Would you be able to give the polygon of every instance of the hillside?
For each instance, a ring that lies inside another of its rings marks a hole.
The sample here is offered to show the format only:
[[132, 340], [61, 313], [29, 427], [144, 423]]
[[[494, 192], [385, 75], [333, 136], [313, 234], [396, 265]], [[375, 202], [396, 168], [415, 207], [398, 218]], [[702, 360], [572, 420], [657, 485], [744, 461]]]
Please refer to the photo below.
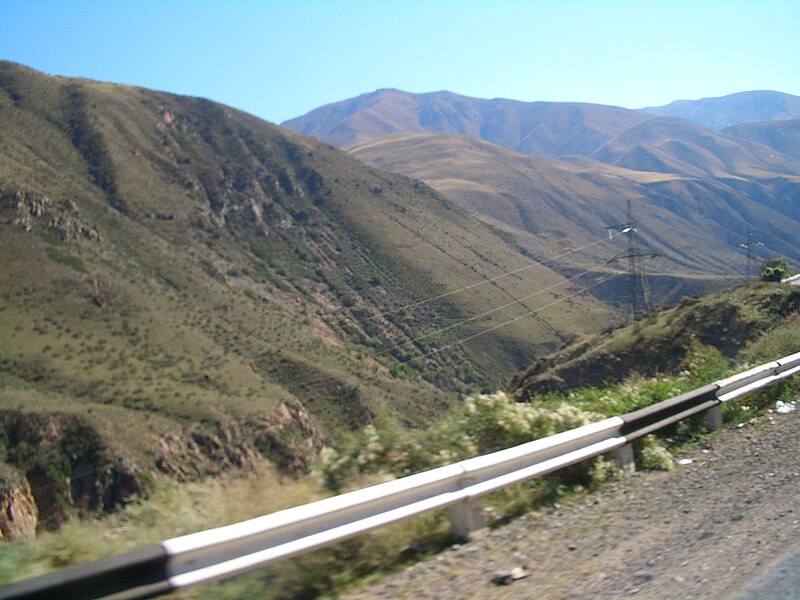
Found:
[[[287, 122], [288, 126], [346, 148], [368, 163], [418, 178], [492, 222], [501, 222], [524, 247], [531, 248], [535, 256], [547, 255], [546, 247], [559, 235], [577, 245], [592, 231], [591, 239], [619, 220], [621, 200], [632, 199], [645, 241], [665, 255], [664, 272], [732, 274], [744, 272], [740, 246], [748, 229], [758, 229], [769, 255], [780, 254], [800, 263], [800, 227], [796, 199], [800, 191], [800, 159], [790, 121], [775, 121], [772, 127], [713, 130], [687, 120], [610, 107], [564, 103], [527, 103], [502, 100], [480, 100], [443, 92], [416, 95], [392, 90], [381, 90], [343, 102], [329, 105]], [[488, 141], [493, 147], [464, 139]], [[536, 157], [527, 161], [518, 153]], [[518, 154], [504, 153], [497, 146]]]
[[713, 129], [721, 129], [731, 125], [747, 123], [800, 118], [800, 97], [774, 91], [747, 91], [719, 97], [696, 100], [679, 100], [660, 107], [648, 107], [641, 110], [654, 115], [683, 118]]
[[800, 156], [800, 119], [786, 120], [748, 123], [729, 126], [723, 129], [722, 133], [734, 137], [749, 140], [774, 149], [787, 156]]
[[638, 170], [674, 173], [696, 177], [726, 178], [734, 176], [756, 178], [760, 177], [797, 175], [798, 156], [785, 156], [766, 146], [740, 138], [732, 138], [683, 119], [659, 117], [647, 120], [631, 127], [589, 155], [593, 159], [610, 164]]
[[[421, 183], [370, 168], [341, 151], [207, 100], [91, 81], [50, 77], [5, 61], [0, 64], [0, 250], [4, 256], [0, 282], [0, 416], [6, 424], [2, 459], [27, 477], [42, 521], [55, 525], [69, 514], [112, 507], [147, 488], [148, 473], [161, 472], [186, 480], [267, 460], [289, 473], [304, 471], [325, 441], [376, 420], [420, 426], [454, 401], [451, 392], [506, 379], [517, 369], [581, 331], [599, 329], [611, 315], [598, 301], [577, 296], [554, 307], [567, 283], [562, 275], [538, 265], [531, 276], [496, 276], [535, 265], [505, 237]], [[548, 304], [535, 318], [517, 318], [514, 328], [498, 326]], [[461, 344], [453, 343], [497, 325], [492, 331]], [[477, 319], [490, 307], [505, 307]]]
[[[511, 386], [517, 399], [530, 399], [535, 393], [593, 385], [599, 386], [609, 379], [620, 381], [633, 375], [649, 377], [661, 374], [674, 374], [681, 369], [692, 368], [685, 362], [692, 352], [706, 352], [703, 347], [717, 349], [722, 360], [741, 361], [751, 358], [763, 361], [798, 352], [798, 317], [800, 313], [800, 288], [785, 284], [755, 284], [732, 292], [699, 298], [687, 298], [678, 305], [658, 312], [653, 320], [644, 320], [577, 341], [542, 359], [517, 376]], [[762, 356], [752, 345], [756, 343], [764, 345], [766, 355]]]
[[[723, 182], [678, 174], [661, 174], [608, 165], [589, 159], [566, 161], [522, 155], [471, 137], [422, 134], [396, 134], [351, 148], [353, 155], [372, 165], [418, 178], [492, 222], [498, 222], [513, 231], [519, 243], [538, 255], [546, 255], [549, 247], [560, 243], [580, 247], [604, 235], [604, 227], [626, 222], [625, 204], [629, 199], [634, 205], [642, 238], [649, 247], [658, 249], [662, 256], [649, 270], [665, 275], [722, 275], [743, 272], [746, 258], [740, 251], [741, 232], [752, 226], [758, 227], [769, 240], [770, 247], [779, 246], [790, 256], [800, 258], [800, 229], [797, 222], [790, 221], [756, 203], [745, 190], [732, 189]], [[603, 270], [605, 261], [616, 253], [614, 244], [598, 244], [580, 254], [584, 267], [589, 260]], [[793, 218], [794, 206], [777, 207]]]

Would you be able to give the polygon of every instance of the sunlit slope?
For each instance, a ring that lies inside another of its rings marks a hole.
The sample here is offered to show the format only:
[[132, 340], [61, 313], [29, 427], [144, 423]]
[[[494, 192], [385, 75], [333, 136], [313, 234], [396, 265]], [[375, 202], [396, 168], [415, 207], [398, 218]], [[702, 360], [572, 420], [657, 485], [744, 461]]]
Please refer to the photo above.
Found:
[[587, 386], [601, 386], [609, 379], [621, 381], [633, 376], [646, 377], [677, 374], [681, 371], [699, 369], [705, 359], [709, 366], [718, 351], [717, 364], [751, 361], [754, 365], [796, 352], [800, 341], [797, 317], [800, 306], [800, 290], [795, 286], [777, 283], [758, 283], [721, 294], [686, 299], [676, 306], [659, 311], [650, 319], [646, 319], [579, 340], [538, 361], [516, 377], [512, 386], [517, 397], [523, 399], [540, 392]]
[[[502, 382], [518, 367], [577, 332], [601, 328], [609, 313], [595, 301], [573, 296], [568, 303], [554, 304], [567, 289], [563, 277], [542, 266], [476, 286], [487, 279], [531, 265], [532, 261], [498, 233], [420, 183], [369, 168], [340, 151], [209, 101], [102, 83], [50, 77], [6, 62], [0, 70], [2, 226], [2, 300], [3, 371], [16, 385], [54, 391], [93, 405], [122, 407], [141, 415], [155, 412], [180, 422], [210, 423], [269, 412], [282, 404], [300, 400], [324, 432], [360, 426], [381, 415], [418, 424], [447, 402], [429, 382], [455, 390], [480, 380]], [[524, 318], [456, 346], [451, 344], [547, 304], [538, 318]], [[437, 331], [508, 303], [506, 308], [435, 335]], [[435, 302], [416, 303], [447, 293]]]

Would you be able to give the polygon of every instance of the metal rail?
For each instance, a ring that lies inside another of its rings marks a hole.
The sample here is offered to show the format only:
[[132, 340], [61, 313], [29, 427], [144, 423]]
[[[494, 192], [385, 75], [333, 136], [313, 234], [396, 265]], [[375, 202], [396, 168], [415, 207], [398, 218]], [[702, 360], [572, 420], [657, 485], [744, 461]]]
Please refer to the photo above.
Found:
[[[178, 537], [129, 553], [47, 574], [0, 588], [0, 599], [89, 598], [148, 598], [180, 588], [221, 579], [300, 554], [433, 509], [449, 507], [463, 517], [480, 509], [477, 499], [483, 495], [508, 485], [529, 479], [626, 446], [632, 441], [687, 417], [702, 412], [776, 381], [800, 372], [800, 352], [645, 408], [514, 447], [348, 493], [227, 526]], [[481, 519], [465, 526], [466, 532]]]

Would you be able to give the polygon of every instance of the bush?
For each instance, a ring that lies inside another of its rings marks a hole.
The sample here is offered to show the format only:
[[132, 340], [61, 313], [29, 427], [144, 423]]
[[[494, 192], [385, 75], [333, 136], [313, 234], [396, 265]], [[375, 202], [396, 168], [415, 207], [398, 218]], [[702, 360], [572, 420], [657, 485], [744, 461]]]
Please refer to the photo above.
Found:
[[680, 366], [681, 371], [685, 374], [694, 385], [704, 385], [727, 375], [730, 370], [728, 361], [717, 348], [703, 344], [695, 337], [692, 337]]
[[779, 282], [789, 275], [789, 263], [784, 257], [774, 257], [764, 262], [760, 269], [760, 276], [762, 281], [769, 282]]
[[637, 440], [634, 444], [634, 451], [636, 464], [642, 469], [671, 471], [674, 467], [671, 454], [667, 449], [658, 442], [655, 436], [651, 434]]
[[800, 351], [800, 319], [796, 318], [766, 332], [748, 346], [743, 352], [744, 357], [753, 364], [775, 360]]
[[319, 470], [323, 484], [327, 489], [338, 490], [350, 479], [358, 475], [381, 472], [397, 476], [404, 476], [545, 437], [602, 419], [602, 415], [587, 411], [563, 402], [556, 407], [518, 403], [502, 391], [492, 394], [482, 394], [466, 399], [461, 410], [424, 430], [411, 432], [392, 429], [377, 430], [374, 426], [369, 426], [362, 431], [354, 434], [336, 450], [328, 448], [323, 451]]

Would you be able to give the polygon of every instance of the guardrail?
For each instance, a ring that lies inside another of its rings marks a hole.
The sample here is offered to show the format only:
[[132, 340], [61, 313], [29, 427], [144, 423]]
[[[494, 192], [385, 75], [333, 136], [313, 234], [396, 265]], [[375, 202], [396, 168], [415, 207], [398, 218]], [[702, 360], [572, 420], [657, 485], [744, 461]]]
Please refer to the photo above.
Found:
[[12, 584], [0, 590], [0, 599], [89, 598], [148, 598], [188, 586], [226, 578], [272, 562], [282, 560], [433, 509], [449, 508], [455, 536], [465, 537], [483, 525], [483, 512], [478, 499], [491, 491], [553, 471], [611, 451], [620, 466], [633, 466], [632, 440], [707, 410], [711, 426], [721, 424], [719, 405], [800, 371], [800, 352], [639, 410], [513, 447], [399, 479], [231, 525], [174, 538], [146, 548]]

